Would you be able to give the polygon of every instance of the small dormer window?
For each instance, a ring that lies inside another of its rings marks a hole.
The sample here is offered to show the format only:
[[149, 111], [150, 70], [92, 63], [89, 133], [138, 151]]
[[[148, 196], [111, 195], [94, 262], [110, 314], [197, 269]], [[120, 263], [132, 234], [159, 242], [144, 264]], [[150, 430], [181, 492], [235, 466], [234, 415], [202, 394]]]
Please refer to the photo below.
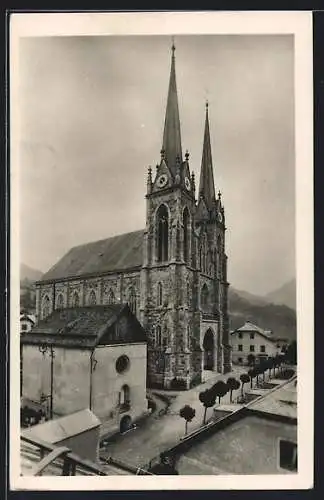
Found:
[[250, 335], [250, 339], [254, 339], [255, 335], [255, 334], [251, 332]]

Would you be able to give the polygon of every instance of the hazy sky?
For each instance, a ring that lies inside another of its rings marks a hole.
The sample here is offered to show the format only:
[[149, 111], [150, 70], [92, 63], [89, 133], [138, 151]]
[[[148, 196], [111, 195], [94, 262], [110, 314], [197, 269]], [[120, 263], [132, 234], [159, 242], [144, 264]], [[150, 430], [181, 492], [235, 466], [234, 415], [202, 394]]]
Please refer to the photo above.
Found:
[[[170, 36], [107, 37], [26, 38], [20, 44], [19, 103], [21, 114], [20, 172], [21, 200], [21, 260], [26, 264], [45, 272], [73, 246], [120, 233], [143, 228], [145, 224], [146, 167], [159, 163], [170, 66]], [[183, 149], [190, 151], [190, 164], [196, 175], [198, 188], [203, 136], [205, 101], [208, 97], [216, 190], [222, 190], [227, 220], [228, 279], [234, 287], [256, 293], [265, 294], [295, 276], [294, 123], [293, 40], [290, 36], [195, 36], [176, 36], [176, 67]]]

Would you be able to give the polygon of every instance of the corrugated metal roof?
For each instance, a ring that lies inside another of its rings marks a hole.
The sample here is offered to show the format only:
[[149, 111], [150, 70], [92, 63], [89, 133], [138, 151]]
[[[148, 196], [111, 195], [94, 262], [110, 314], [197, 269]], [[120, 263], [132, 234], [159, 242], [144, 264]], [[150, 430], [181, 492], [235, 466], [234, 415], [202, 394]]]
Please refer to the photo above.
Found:
[[45, 441], [51, 444], [56, 444], [66, 439], [90, 430], [96, 427], [100, 426], [101, 422], [91, 410], [85, 409], [75, 413], [53, 420], [40, 424], [38, 424], [22, 432], [23, 437], [36, 438]]
[[94, 274], [112, 271], [129, 269], [142, 266], [143, 258], [142, 254], [143, 248], [144, 229], [111, 237], [107, 239], [97, 241], [81, 245], [73, 248], [48, 271], [42, 277], [40, 281], [54, 280], [88, 274]]

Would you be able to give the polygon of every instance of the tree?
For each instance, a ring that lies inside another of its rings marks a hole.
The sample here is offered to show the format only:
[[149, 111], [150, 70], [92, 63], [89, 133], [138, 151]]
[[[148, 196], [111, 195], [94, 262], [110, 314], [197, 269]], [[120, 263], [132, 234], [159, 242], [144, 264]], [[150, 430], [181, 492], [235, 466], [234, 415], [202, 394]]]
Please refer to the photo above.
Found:
[[180, 417], [181, 417], [185, 419], [185, 434], [187, 434], [188, 424], [188, 422], [191, 422], [195, 416], [196, 412], [191, 406], [187, 405], [185, 405], [185, 406], [181, 408], [179, 413]]
[[256, 369], [252, 368], [248, 371], [249, 378], [250, 376], [251, 386], [251, 390], [253, 386], [253, 378], [255, 378], [256, 374], [255, 370]]
[[281, 372], [282, 358], [279, 353], [278, 355], [277, 353], [275, 360], [276, 358], [276, 365], [278, 368], [278, 372]]
[[218, 396], [219, 400], [219, 404], [221, 399], [227, 393], [229, 389], [228, 384], [221, 380], [219, 381], [218, 381], [212, 386], [211, 390], [214, 391], [216, 399]]
[[259, 367], [260, 369], [260, 374], [264, 375], [263, 376], [263, 383], [265, 380], [265, 373], [268, 368], [267, 364], [267, 360], [262, 358], [261, 358]]
[[271, 371], [274, 365], [274, 362], [272, 357], [269, 357], [267, 361], [267, 366], [269, 370], [269, 379], [271, 379]]
[[242, 384], [241, 386], [242, 392], [242, 398], [243, 396], [243, 391], [244, 385], [250, 381], [250, 376], [246, 373], [244, 373], [240, 375], [240, 379]]
[[288, 345], [285, 357], [287, 362], [291, 364], [296, 365], [297, 363], [297, 345], [296, 340], [294, 340]]
[[255, 358], [254, 354], [250, 353], [247, 357], [248, 366], [253, 367], [254, 367], [255, 363]]
[[256, 383], [258, 387], [259, 381], [259, 375], [262, 373], [260, 365], [256, 365], [254, 368], [254, 372], [256, 377]]
[[206, 422], [206, 418], [207, 408], [214, 406], [216, 399], [216, 394], [210, 389], [206, 389], [206, 390], [199, 393], [199, 399], [205, 408], [203, 422], [204, 426]]
[[227, 386], [230, 392], [230, 403], [232, 403], [232, 396], [233, 390], [238, 390], [241, 384], [239, 380], [238, 380], [233, 377], [229, 377], [227, 380]]

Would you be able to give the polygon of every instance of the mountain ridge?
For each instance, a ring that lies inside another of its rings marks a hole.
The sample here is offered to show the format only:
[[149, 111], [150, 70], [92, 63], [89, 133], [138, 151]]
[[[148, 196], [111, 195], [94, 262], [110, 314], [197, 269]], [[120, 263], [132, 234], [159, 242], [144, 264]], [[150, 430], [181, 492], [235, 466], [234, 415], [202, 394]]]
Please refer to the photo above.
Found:
[[268, 293], [265, 297], [268, 302], [279, 305], [285, 305], [295, 310], [296, 310], [296, 279], [292, 277], [292, 279], [285, 283], [280, 287]]

